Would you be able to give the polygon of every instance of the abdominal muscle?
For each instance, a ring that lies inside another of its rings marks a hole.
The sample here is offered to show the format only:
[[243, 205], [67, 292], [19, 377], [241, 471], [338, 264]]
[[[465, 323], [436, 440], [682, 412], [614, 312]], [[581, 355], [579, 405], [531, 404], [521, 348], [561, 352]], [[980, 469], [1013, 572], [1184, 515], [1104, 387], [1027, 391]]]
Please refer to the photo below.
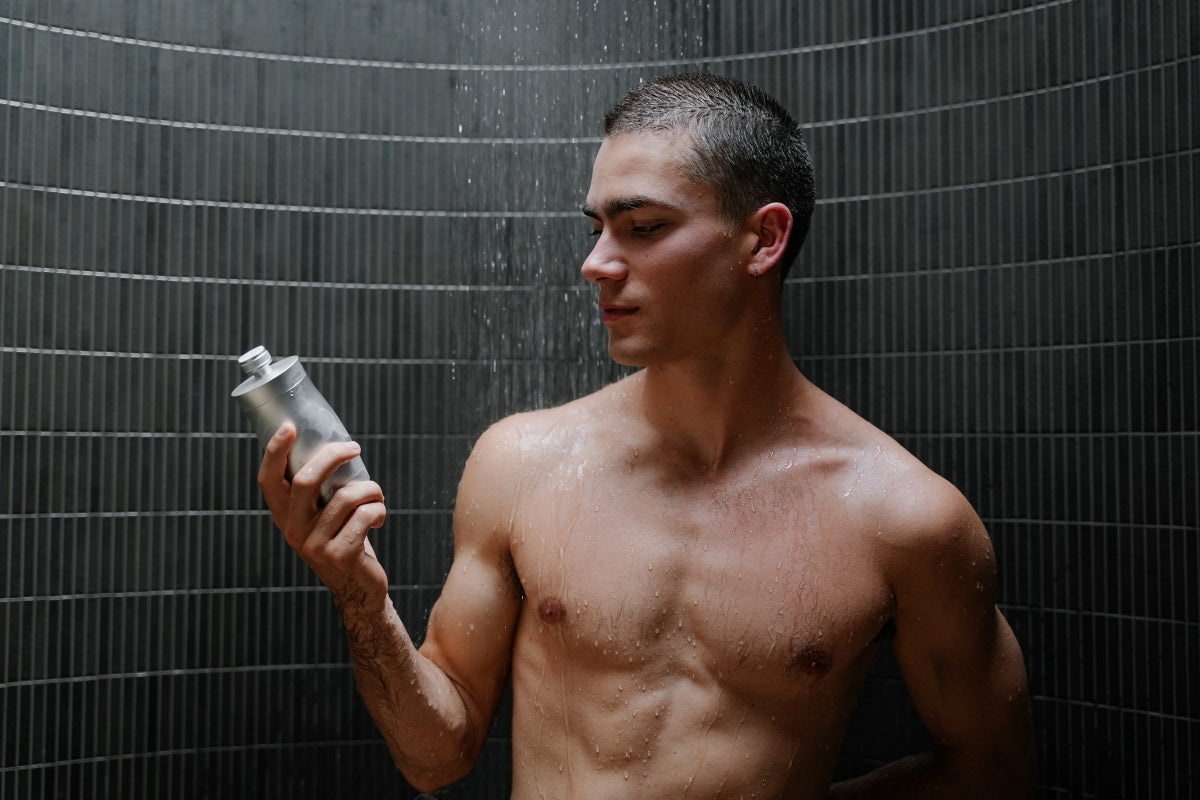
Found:
[[[837, 688], [826, 685], [819, 692], [825, 701], [812, 706], [811, 687], [772, 692], [773, 679], [762, 676], [755, 687], [753, 674], [717, 676], [701, 668], [701, 660], [682, 657], [695, 652], [695, 645], [664, 639], [650, 646], [651, 652], [596, 659], [565, 657], [558, 632], [526, 620], [514, 655], [513, 800], [584, 798], [687, 798], [693, 800], [825, 798], [837, 751], [846, 722], [845, 705], [823, 695]], [[799, 707], [805, 710], [804, 731], [797, 725]]]

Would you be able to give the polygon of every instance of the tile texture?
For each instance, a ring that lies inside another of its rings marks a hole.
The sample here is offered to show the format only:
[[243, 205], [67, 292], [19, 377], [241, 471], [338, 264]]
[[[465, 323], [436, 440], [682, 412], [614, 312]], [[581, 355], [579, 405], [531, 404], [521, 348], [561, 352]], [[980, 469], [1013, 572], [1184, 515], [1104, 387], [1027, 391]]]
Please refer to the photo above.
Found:
[[[999, 558], [999, 601], [1023, 644], [1036, 708], [1041, 797], [1195, 797], [1200, 766], [1200, 414], [1198, 410], [1200, 13], [1190, 0], [924, 0], [496, 1], [234, 0], [0, 1], [0, 797], [410, 797], [356, 696], [333, 604], [272, 530], [253, 482], [258, 449], [228, 394], [240, 378], [233, 359], [255, 343], [299, 355], [364, 447], [392, 505], [389, 532], [376, 540], [402, 614], [419, 633], [449, 563], [449, 520], [458, 474], [473, 439], [496, 417], [573, 398], [617, 376], [577, 268], [589, 244], [579, 209], [603, 111], [641, 77], [687, 68], [748, 78], [778, 96], [807, 127], [821, 194], [810, 241], [786, 288], [788, 335], [801, 368], [961, 487], [988, 522]], [[886, 652], [869, 679], [838, 764], [845, 777], [924, 745], [924, 733]], [[508, 731], [503, 712], [476, 771], [445, 797], [507, 798]]]

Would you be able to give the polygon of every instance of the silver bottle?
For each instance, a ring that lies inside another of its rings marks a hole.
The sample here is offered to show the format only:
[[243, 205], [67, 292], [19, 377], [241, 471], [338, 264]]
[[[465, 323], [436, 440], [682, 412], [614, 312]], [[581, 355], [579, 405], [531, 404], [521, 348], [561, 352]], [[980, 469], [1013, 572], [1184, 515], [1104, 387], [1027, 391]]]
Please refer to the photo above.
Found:
[[[351, 441], [341, 420], [307, 375], [297, 355], [274, 360], [264, 346], [258, 346], [242, 355], [237, 361], [248, 377], [231, 393], [252, 423], [260, 444], [264, 447], [284, 422], [290, 420], [296, 425], [297, 435], [289, 455], [287, 475], [290, 479], [323, 443]], [[360, 456], [340, 467], [321, 487], [321, 500], [326, 503], [338, 488], [354, 480], [369, 480], [369, 475]]]

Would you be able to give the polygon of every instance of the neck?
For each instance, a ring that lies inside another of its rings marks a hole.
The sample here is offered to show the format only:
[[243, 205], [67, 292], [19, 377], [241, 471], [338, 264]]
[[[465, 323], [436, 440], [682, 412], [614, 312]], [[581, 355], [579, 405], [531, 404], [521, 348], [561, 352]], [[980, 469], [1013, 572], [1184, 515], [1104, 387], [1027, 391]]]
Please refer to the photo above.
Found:
[[755, 358], [735, 360], [717, 355], [707, 360], [648, 366], [640, 375], [641, 409], [658, 446], [673, 456], [703, 472], [713, 473], [732, 462], [743, 452], [751, 451], [795, 414], [801, 392], [810, 385], [795, 366], [780, 336], [776, 345], [765, 351], [756, 351]]

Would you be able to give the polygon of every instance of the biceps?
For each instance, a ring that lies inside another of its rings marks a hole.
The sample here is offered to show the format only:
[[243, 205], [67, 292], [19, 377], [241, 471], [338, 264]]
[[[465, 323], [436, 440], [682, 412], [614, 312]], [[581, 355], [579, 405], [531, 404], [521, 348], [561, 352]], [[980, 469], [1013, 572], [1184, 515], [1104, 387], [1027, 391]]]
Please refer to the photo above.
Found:
[[520, 606], [520, 593], [510, 566], [498, 556], [491, 559], [471, 554], [456, 557], [439, 598], [431, 613], [425, 640], [419, 651], [440, 667], [457, 686], [476, 715], [489, 719], [498, 701], [508, 674], [515, 625]]
[[[914, 702], [932, 737], [942, 746], [969, 748], [987, 747], [989, 740], [1008, 737], [1024, 724], [1028, 706], [1024, 665], [1017, 639], [998, 610], [990, 606], [985, 618], [975, 617], [975, 630], [963, 627], [966, 617], [935, 632], [923, 635], [909, 631], [907, 636], [899, 624], [895, 644], [896, 654]], [[937, 626], [936, 618], [928, 621], [929, 627]]]

